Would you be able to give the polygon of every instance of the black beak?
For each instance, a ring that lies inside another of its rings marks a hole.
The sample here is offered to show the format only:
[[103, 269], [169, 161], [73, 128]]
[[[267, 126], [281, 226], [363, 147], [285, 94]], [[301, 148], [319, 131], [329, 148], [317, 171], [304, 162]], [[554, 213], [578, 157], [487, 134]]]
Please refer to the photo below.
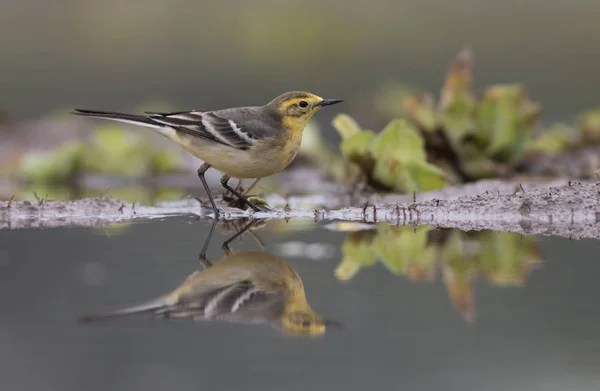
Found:
[[326, 327], [330, 327], [336, 329], [344, 329], [343, 325], [342, 323], [332, 319], [326, 319], [324, 320], [324, 324]]
[[341, 99], [324, 99], [317, 105], [321, 107], [328, 106], [343, 102], [343, 100]]

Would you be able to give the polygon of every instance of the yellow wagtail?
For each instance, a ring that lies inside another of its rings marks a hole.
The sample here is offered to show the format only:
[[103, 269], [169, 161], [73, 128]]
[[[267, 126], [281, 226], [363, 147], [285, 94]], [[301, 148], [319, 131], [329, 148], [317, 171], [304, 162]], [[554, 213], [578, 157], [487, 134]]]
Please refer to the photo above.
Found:
[[222, 245], [226, 255], [222, 260], [214, 264], [206, 259], [206, 249], [214, 231], [216, 220], [214, 220], [209, 236], [200, 255], [200, 260], [206, 268], [191, 275], [177, 288], [168, 294], [140, 304], [98, 314], [82, 316], [79, 320], [86, 322], [134, 314], [149, 313], [156, 317], [171, 318], [188, 318], [207, 321], [214, 320], [250, 324], [268, 324], [286, 334], [300, 336], [315, 336], [324, 334], [327, 326], [342, 327], [338, 321], [324, 319], [313, 311], [307, 300], [302, 279], [293, 267], [282, 258], [270, 253], [259, 251], [247, 251], [231, 252], [227, 244], [261, 220], [254, 220]]
[[141, 115], [78, 109], [73, 114], [91, 117], [103, 118], [152, 128], [160, 134], [176, 142], [192, 155], [205, 162], [198, 170], [198, 175], [207, 193], [216, 218], [220, 215], [204, 176], [205, 172], [212, 167], [222, 172], [221, 185], [234, 194], [255, 211], [263, 210], [227, 184], [230, 178], [262, 178], [280, 172], [292, 162], [299, 150], [303, 131], [308, 121], [320, 108], [342, 102], [340, 99], [325, 99], [308, 92], [294, 91], [280, 95], [264, 106], [231, 108], [213, 111], [184, 111], [164, 113], [152, 112]]

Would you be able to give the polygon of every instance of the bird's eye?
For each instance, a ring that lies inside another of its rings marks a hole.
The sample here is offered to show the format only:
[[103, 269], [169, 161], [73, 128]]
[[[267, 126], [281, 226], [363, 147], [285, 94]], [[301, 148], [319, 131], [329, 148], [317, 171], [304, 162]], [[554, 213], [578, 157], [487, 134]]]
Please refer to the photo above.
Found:
[[300, 101], [298, 104], [300, 107], [305, 108], [308, 106], [308, 102], [304, 101]]
[[303, 322], [301, 323], [303, 327], [309, 327], [311, 323], [309, 320], [303, 320], [305, 321], [301, 321]]

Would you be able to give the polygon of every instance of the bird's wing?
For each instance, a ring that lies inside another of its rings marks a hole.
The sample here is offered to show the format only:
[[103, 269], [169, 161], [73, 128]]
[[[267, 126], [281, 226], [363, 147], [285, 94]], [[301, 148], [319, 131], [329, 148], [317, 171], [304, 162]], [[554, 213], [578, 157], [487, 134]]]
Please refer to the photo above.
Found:
[[276, 319], [283, 310], [283, 300], [281, 296], [274, 293], [260, 290], [249, 281], [243, 281], [205, 294], [200, 300], [196, 300], [192, 297], [185, 299], [175, 307], [162, 313], [169, 317], [178, 317], [187, 314], [205, 320], [222, 320], [240, 323], [264, 323]]
[[[248, 149], [264, 136], [264, 132], [259, 131], [261, 127], [251, 121], [245, 121], [241, 112], [236, 116], [237, 111], [228, 111], [206, 112], [194, 111], [163, 113], [150, 113], [149, 118], [154, 122], [171, 127], [178, 131], [192, 136], [205, 138], [226, 145], [239, 149]], [[228, 112], [235, 115], [227, 115]]]

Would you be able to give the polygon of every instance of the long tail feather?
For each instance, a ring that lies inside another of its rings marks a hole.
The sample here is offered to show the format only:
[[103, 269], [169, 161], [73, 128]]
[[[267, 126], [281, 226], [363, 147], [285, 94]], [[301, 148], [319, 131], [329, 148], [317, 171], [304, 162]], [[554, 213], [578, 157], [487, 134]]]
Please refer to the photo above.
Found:
[[113, 112], [100, 111], [96, 110], [79, 109], [75, 109], [75, 111], [71, 114], [88, 117], [100, 118], [138, 125], [159, 129], [163, 127], [163, 125], [159, 124], [146, 116]]
[[168, 297], [161, 297], [146, 302], [102, 313], [94, 314], [89, 314], [79, 317], [79, 322], [89, 322], [123, 316], [152, 312], [172, 305], [173, 304]]

